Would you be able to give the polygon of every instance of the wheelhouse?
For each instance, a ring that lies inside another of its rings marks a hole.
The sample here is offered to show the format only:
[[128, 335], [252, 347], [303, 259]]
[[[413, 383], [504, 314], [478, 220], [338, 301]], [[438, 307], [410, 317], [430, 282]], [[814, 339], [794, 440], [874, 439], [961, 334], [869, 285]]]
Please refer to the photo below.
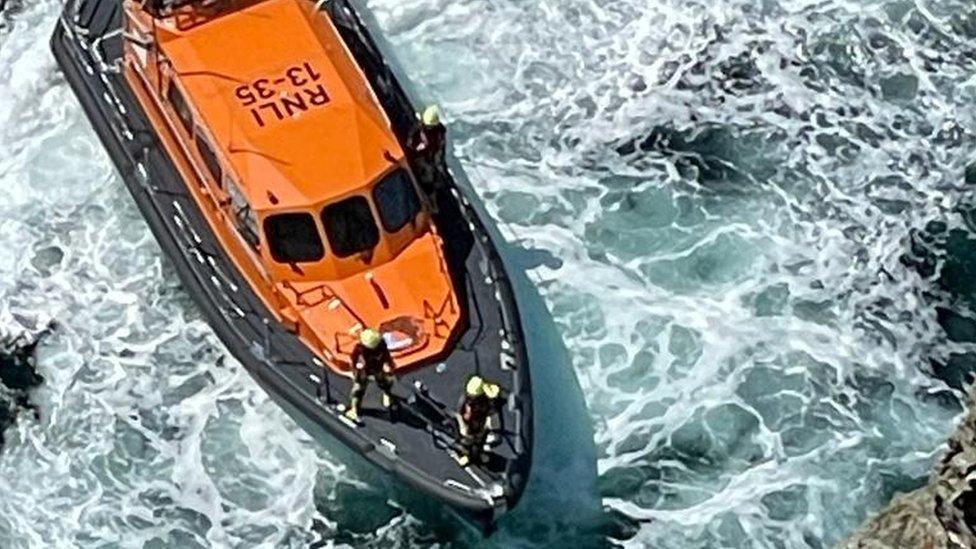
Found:
[[[443, 255], [443, 244], [431, 223], [428, 208], [388, 120], [348, 50], [323, 46], [342, 42], [329, 19], [316, 16], [313, 2], [306, 0], [231, 0], [196, 3], [191, 11], [183, 0], [154, 0], [147, 5], [131, 0], [124, 3], [132, 80], [136, 80], [169, 132], [169, 146], [183, 161], [186, 180], [195, 182], [198, 199], [210, 204], [211, 221], [254, 287], [329, 364], [342, 369], [359, 331], [373, 325], [391, 334], [398, 367], [411, 367], [430, 361], [447, 351], [461, 325], [459, 305]], [[267, 18], [278, 22], [275, 29], [260, 27]], [[247, 50], [246, 60], [227, 53]], [[296, 58], [294, 51], [309, 52]]]

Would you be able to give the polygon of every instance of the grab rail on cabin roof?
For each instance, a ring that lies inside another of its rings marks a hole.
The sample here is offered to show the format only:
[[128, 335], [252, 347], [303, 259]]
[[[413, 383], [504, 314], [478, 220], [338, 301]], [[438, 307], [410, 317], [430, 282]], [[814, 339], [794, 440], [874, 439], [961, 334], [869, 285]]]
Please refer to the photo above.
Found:
[[235, 0], [140, 0], [144, 9], [155, 16], [168, 14], [175, 10], [183, 7], [195, 5], [204, 8], [214, 8], [218, 7], [222, 4], [226, 4]]

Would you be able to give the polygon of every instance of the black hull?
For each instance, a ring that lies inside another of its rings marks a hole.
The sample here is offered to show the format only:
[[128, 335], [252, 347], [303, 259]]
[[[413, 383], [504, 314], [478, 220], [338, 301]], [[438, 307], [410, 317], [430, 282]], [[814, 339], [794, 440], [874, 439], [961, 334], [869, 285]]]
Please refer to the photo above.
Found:
[[[335, 404], [346, 401], [350, 380], [322, 367], [307, 347], [265, 307], [226, 255], [122, 75], [105, 70], [104, 61], [119, 57], [121, 37], [98, 38], [120, 27], [120, 6], [118, 0], [81, 0], [68, 3], [50, 41], [55, 57], [152, 232], [215, 333], [264, 390], [317, 439], [327, 433], [418, 492], [435, 498], [486, 529], [518, 502], [528, 480], [532, 458], [533, 420], [529, 368], [521, 321], [512, 289], [488, 227], [470, 200], [475, 199], [471, 191], [450, 181], [438, 197], [440, 211], [434, 220], [449, 246], [447, 255], [469, 322], [450, 355], [442, 358], [445, 368], [424, 367], [399, 377], [396, 393], [404, 400], [395, 422], [379, 411], [373, 391], [365, 399], [363, 424], [355, 426], [343, 418]], [[468, 376], [476, 372], [502, 383], [513, 395], [502, 411], [501, 443], [494, 449], [490, 465], [469, 470], [461, 469], [448, 452], [453, 446], [449, 417]], [[344, 0], [331, 1], [331, 15], [384, 105], [400, 139], [404, 140], [416, 123], [412, 104], [383, 60], [358, 16]], [[418, 381], [429, 389], [424, 394], [414, 389]]]

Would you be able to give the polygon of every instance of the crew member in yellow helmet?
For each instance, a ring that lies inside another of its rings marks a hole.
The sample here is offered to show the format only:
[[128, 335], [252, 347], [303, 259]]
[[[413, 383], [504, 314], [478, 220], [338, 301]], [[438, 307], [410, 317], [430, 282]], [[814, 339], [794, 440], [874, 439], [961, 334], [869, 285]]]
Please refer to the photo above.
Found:
[[421, 126], [411, 141], [411, 147], [414, 152], [418, 169], [419, 182], [424, 191], [432, 195], [447, 176], [445, 160], [447, 131], [441, 120], [440, 111], [436, 105], [431, 105], [426, 107], [420, 116]]
[[392, 404], [393, 396], [392, 392], [394, 363], [386, 343], [381, 334], [375, 329], [368, 328], [361, 331], [358, 342], [351, 354], [352, 367], [354, 381], [351, 392], [351, 401], [346, 416], [353, 420], [358, 420], [361, 402], [365, 394], [370, 378], [375, 379], [377, 384], [383, 393], [383, 406], [389, 408]]
[[464, 395], [460, 399], [456, 416], [460, 436], [459, 441], [463, 451], [458, 457], [458, 463], [465, 467], [472, 462], [480, 462], [483, 456], [483, 452], [489, 430], [492, 426], [491, 421], [498, 409], [497, 404], [501, 395], [501, 388], [496, 384], [476, 375], [470, 377], [466, 384]]

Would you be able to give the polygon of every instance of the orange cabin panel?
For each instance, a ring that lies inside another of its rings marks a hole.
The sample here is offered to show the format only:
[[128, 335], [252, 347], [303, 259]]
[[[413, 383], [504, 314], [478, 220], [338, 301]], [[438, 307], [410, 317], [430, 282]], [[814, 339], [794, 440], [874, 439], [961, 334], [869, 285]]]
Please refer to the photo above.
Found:
[[[137, 84], [137, 96], [158, 128], [162, 140], [222, 244], [258, 294], [286, 321], [296, 325], [303, 340], [338, 371], [347, 371], [349, 354], [362, 327], [375, 327], [387, 334], [398, 368], [411, 368], [446, 353], [463, 324], [457, 294], [443, 258], [443, 244], [423, 203], [407, 225], [388, 231], [373, 193], [377, 183], [396, 170], [406, 169], [405, 155], [379, 103], [329, 18], [307, 0], [261, 0], [229, 13], [202, 17], [187, 10], [154, 20], [135, 2], [126, 2], [129, 30], [153, 46], [127, 45], [126, 77]], [[333, 249], [323, 209], [353, 196], [367, 202], [379, 237], [370, 250], [344, 256]], [[322, 246], [321, 259], [279, 263], [272, 255], [263, 223], [281, 213], [309, 213]], [[245, 201], [254, 238], [242, 238], [240, 202]]]

